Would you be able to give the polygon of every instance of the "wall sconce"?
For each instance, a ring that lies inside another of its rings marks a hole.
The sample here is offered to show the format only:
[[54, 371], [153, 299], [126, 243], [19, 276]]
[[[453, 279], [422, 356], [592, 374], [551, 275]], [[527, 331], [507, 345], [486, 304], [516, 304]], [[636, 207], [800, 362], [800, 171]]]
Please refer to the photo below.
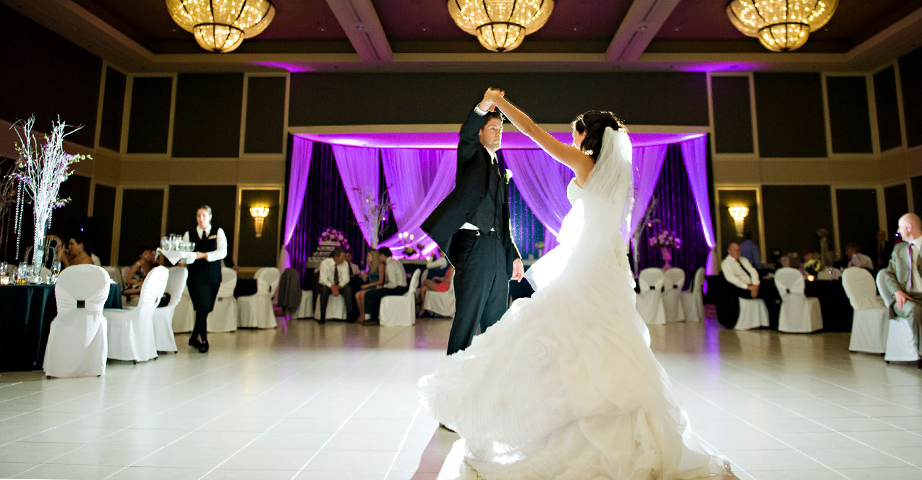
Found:
[[267, 206], [254, 206], [249, 209], [251, 215], [254, 219], [254, 223], [256, 235], [257, 239], [261, 237], [265, 219], [268, 215], [270, 208]]
[[744, 221], [747, 216], [749, 212], [748, 207], [740, 205], [729, 206], [729, 212], [734, 221], [737, 235], [741, 237], [743, 234], [744, 225]]

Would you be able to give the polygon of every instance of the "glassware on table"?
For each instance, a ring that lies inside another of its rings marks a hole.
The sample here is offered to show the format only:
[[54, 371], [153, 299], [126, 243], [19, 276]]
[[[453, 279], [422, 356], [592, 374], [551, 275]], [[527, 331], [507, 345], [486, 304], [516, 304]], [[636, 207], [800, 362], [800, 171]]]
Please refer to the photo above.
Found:
[[166, 236], [162, 236], [160, 240], [160, 248], [164, 250], [169, 250], [169, 237]]
[[15, 283], [22, 285], [27, 283], [30, 272], [30, 268], [27, 262], [21, 262], [18, 267], [17, 272], [17, 282]]
[[8, 285], [10, 282], [10, 275], [8, 270], [8, 266], [7, 262], [0, 262], [0, 285]]
[[57, 277], [61, 272], [62, 268], [62, 264], [60, 260], [55, 259], [52, 263], [51, 266], [51, 271], [53, 276]]

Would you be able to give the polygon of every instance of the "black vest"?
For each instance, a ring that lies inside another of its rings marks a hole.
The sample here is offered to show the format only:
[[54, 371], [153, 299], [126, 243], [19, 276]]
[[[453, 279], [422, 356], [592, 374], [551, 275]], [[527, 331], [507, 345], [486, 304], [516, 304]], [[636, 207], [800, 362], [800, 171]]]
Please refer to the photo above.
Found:
[[[188, 283], [205, 284], [220, 284], [222, 280], [221, 271], [221, 261], [210, 262], [204, 258], [195, 261], [188, 266]], [[193, 251], [206, 253], [217, 250], [217, 234], [218, 228], [212, 224], [210, 231], [211, 235], [203, 238], [199, 238], [197, 229], [193, 229], [189, 231], [190, 240], [194, 243]]]
[[487, 195], [482, 200], [480, 204], [467, 221], [476, 226], [483, 231], [487, 232], [493, 229], [502, 234], [503, 214], [503, 207], [505, 203], [505, 181], [500, 176], [499, 166], [491, 164], [489, 168]]

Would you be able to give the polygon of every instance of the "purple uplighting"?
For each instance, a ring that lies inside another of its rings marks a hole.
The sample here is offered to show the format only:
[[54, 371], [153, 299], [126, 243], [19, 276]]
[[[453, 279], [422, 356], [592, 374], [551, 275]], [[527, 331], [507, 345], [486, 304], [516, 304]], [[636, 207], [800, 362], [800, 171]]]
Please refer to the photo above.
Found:
[[312, 70], [305, 66], [297, 64], [281, 62], [261, 62], [250, 62], [250, 64], [263, 67], [283, 69], [289, 72], [294, 73], [299, 73], [308, 72]]

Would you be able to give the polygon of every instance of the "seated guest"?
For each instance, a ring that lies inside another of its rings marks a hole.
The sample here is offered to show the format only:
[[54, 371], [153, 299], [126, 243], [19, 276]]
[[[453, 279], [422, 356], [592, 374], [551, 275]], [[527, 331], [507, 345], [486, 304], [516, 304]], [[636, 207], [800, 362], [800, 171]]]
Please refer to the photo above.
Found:
[[922, 247], [922, 219], [917, 215], [910, 213], [900, 217], [898, 231], [904, 242], [894, 246], [889, 265], [877, 275], [882, 276], [887, 290], [881, 292], [885, 303], [889, 306], [896, 315], [913, 321], [912, 329], [916, 345], [922, 345], [919, 341], [920, 328], [922, 326], [922, 282], [919, 267], [920, 256], [919, 252]]
[[352, 261], [353, 257], [351, 251], [345, 251], [345, 260], [348, 264], [350, 268], [350, 277], [358, 277], [361, 273], [359, 266]]
[[425, 299], [427, 291], [434, 291], [442, 293], [446, 292], [449, 290], [452, 277], [454, 273], [454, 267], [450, 266], [446, 271], [445, 275], [441, 277], [435, 277], [424, 281], [420, 289], [420, 307], [417, 316], [422, 316], [425, 311]]
[[65, 268], [73, 265], [94, 264], [92, 256], [92, 246], [88, 239], [84, 238], [82, 234], [75, 234], [67, 238], [68, 242], [66, 248], [62, 248], [63, 241], [58, 237], [53, 237], [58, 246], [58, 260], [61, 261]]
[[739, 245], [740, 253], [741, 257], [749, 260], [750, 264], [758, 270], [762, 270], [763, 266], [761, 260], [761, 254], [759, 248], [752, 240], [753, 234], [750, 230], [746, 230], [743, 235], [744, 240]]
[[740, 298], [755, 298], [758, 296], [760, 280], [758, 272], [751, 264], [748, 259], [742, 258], [739, 245], [735, 243], [731, 243], [728, 247], [727, 251], [728, 255], [723, 261], [721, 265], [721, 271], [727, 282], [736, 288], [736, 292]]
[[386, 247], [378, 248], [379, 260], [385, 265], [385, 279], [383, 285], [367, 292], [364, 299], [365, 319], [360, 318], [359, 322], [368, 325], [380, 325], [378, 317], [382, 298], [386, 296], [397, 295], [402, 295], [406, 293], [408, 289], [405, 269], [401, 263], [392, 258], [392, 253], [390, 249]]
[[366, 272], [362, 275], [361, 279], [363, 283], [355, 294], [355, 299], [358, 309], [358, 322], [363, 322], [365, 317], [365, 296], [368, 291], [379, 287], [384, 284], [385, 274], [385, 264], [380, 261], [380, 255], [377, 250], [370, 250], [366, 256]]
[[158, 265], [155, 260], [155, 250], [147, 246], [143, 246], [138, 249], [139, 259], [133, 264], [125, 280], [125, 284], [123, 293], [129, 301], [140, 295], [141, 287], [148, 273]]
[[879, 270], [887, 267], [889, 263], [894, 246], [892, 242], [889, 240], [887, 232], [883, 230], [879, 230], [877, 233], [876, 242], [876, 265]]
[[[349, 286], [350, 272], [349, 266], [345, 259], [345, 252], [341, 247], [335, 247], [332, 253], [332, 257], [323, 260], [319, 267], [319, 271], [320, 313], [318, 321], [320, 324], [324, 324], [326, 320], [326, 313], [330, 295], [337, 296], [344, 295], [344, 299], [352, 299], [352, 294]], [[351, 301], [345, 301], [347, 312], [347, 316], [352, 314], [352, 305]]]
[[869, 270], [874, 270], [874, 265], [872, 259], [868, 256], [860, 253], [860, 247], [855, 243], [849, 243], [846, 247], [845, 254], [849, 261], [846, 267], [854, 267], [863, 268]]

